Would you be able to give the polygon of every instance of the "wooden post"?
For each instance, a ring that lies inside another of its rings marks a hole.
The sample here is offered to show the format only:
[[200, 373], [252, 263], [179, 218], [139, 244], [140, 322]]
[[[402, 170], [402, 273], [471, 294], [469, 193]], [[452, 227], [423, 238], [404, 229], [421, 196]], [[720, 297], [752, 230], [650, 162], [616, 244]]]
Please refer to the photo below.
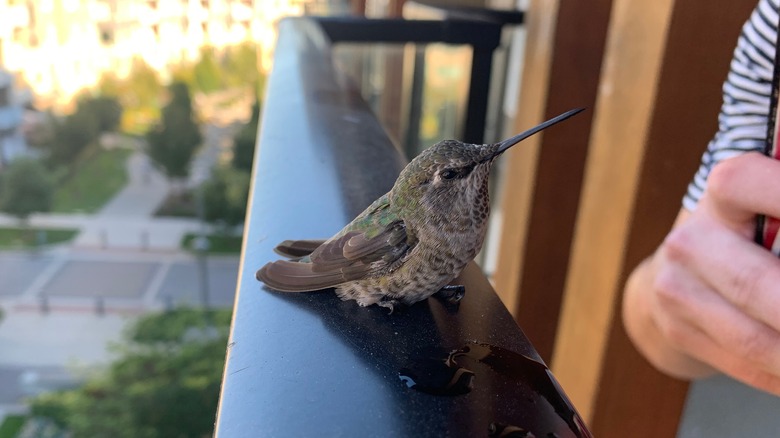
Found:
[[[404, 96], [404, 69], [405, 59], [403, 47], [387, 47], [379, 49], [384, 56], [384, 82], [383, 87], [387, 92], [383, 93], [379, 110], [379, 116], [391, 137], [397, 141], [404, 138], [402, 129], [403, 123], [402, 112]], [[403, 18], [403, 7], [406, 0], [391, 0], [387, 6], [387, 18]]]
[[366, 0], [351, 0], [350, 5], [351, 13], [356, 16], [365, 16], [366, 10]]
[[524, 145], [510, 150], [507, 163], [502, 208], [504, 217], [501, 244], [495, 278], [496, 289], [544, 359], [549, 361], [552, 354], [578, 203], [592, 117], [595, 112], [595, 101], [612, 0], [597, 0], [586, 2], [571, 0], [549, 1], [533, 0], [527, 11], [527, 44], [518, 115], [514, 130], [519, 132], [561, 112], [579, 106], [587, 107], [587, 111], [557, 127], [524, 141]]
[[755, 0], [661, 0], [650, 2], [615, 0], [612, 15], [580, 207], [553, 362], [553, 371], [597, 437], [668, 437], [676, 433], [688, 386], [656, 372], [634, 349], [624, 333], [619, 312], [623, 284], [633, 268], [656, 248], [670, 227], [680, 207], [681, 197], [717, 124], [716, 118], [721, 99], [721, 88], [740, 27], [756, 4]]

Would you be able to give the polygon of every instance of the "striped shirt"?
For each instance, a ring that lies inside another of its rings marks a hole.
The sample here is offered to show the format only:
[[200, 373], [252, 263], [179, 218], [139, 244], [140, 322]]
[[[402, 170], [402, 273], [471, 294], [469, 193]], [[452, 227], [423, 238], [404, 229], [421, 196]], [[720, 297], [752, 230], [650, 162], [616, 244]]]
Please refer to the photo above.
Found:
[[770, 97], [771, 93], [778, 25], [778, 10], [780, 6], [780, 0], [761, 0], [742, 29], [730, 66], [730, 70], [723, 87], [723, 102], [718, 119], [719, 129], [703, 154], [701, 165], [694, 177], [683, 200], [683, 207], [690, 211], [694, 209], [706, 186], [707, 177], [715, 164], [731, 157], [750, 151], [763, 151], [766, 138]]

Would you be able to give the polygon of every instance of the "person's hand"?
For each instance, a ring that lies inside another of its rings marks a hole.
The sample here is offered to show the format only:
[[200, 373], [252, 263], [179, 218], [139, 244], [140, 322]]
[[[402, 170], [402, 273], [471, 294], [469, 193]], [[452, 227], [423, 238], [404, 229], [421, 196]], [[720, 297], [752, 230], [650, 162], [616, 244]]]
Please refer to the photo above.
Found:
[[706, 191], [694, 213], [683, 211], [675, 226], [655, 254], [634, 271], [627, 285], [623, 308], [624, 322], [629, 335], [642, 353], [660, 370], [681, 378], [696, 378], [720, 371], [757, 388], [780, 395], [780, 259], [753, 242], [757, 213], [780, 217], [780, 162], [753, 152], [722, 162], [715, 167], [710, 175]]

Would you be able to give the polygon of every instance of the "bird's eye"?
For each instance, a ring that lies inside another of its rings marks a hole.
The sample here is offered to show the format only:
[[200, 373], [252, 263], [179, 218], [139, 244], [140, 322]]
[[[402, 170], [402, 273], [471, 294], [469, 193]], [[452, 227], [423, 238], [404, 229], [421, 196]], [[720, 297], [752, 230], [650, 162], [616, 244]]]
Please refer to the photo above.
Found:
[[446, 169], [440, 173], [440, 177], [443, 179], [448, 180], [454, 179], [458, 174], [459, 173], [455, 170], [451, 169]]

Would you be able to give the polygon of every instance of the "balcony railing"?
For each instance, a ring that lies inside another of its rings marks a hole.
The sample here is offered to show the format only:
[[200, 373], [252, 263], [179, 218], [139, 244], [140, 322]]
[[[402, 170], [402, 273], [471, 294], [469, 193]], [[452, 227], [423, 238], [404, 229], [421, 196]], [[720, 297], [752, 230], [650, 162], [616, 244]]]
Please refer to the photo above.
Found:
[[215, 433], [221, 437], [289, 436], [505, 436], [568, 437], [590, 436], [551, 374], [475, 264], [468, 265], [458, 282], [466, 286], [466, 295], [457, 307], [433, 298], [389, 315], [384, 307], [359, 308], [354, 301], [341, 302], [332, 291], [298, 294], [271, 292], [255, 279], [255, 270], [276, 257], [272, 247], [286, 239], [324, 238], [333, 234], [379, 196], [389, 190], [405, 162], [346, 75], [333, 67], [329, 39], [318, 22], [303, 17], [281, 21], [273, 71], [270, 76], [256, 155], [237, 296]]

